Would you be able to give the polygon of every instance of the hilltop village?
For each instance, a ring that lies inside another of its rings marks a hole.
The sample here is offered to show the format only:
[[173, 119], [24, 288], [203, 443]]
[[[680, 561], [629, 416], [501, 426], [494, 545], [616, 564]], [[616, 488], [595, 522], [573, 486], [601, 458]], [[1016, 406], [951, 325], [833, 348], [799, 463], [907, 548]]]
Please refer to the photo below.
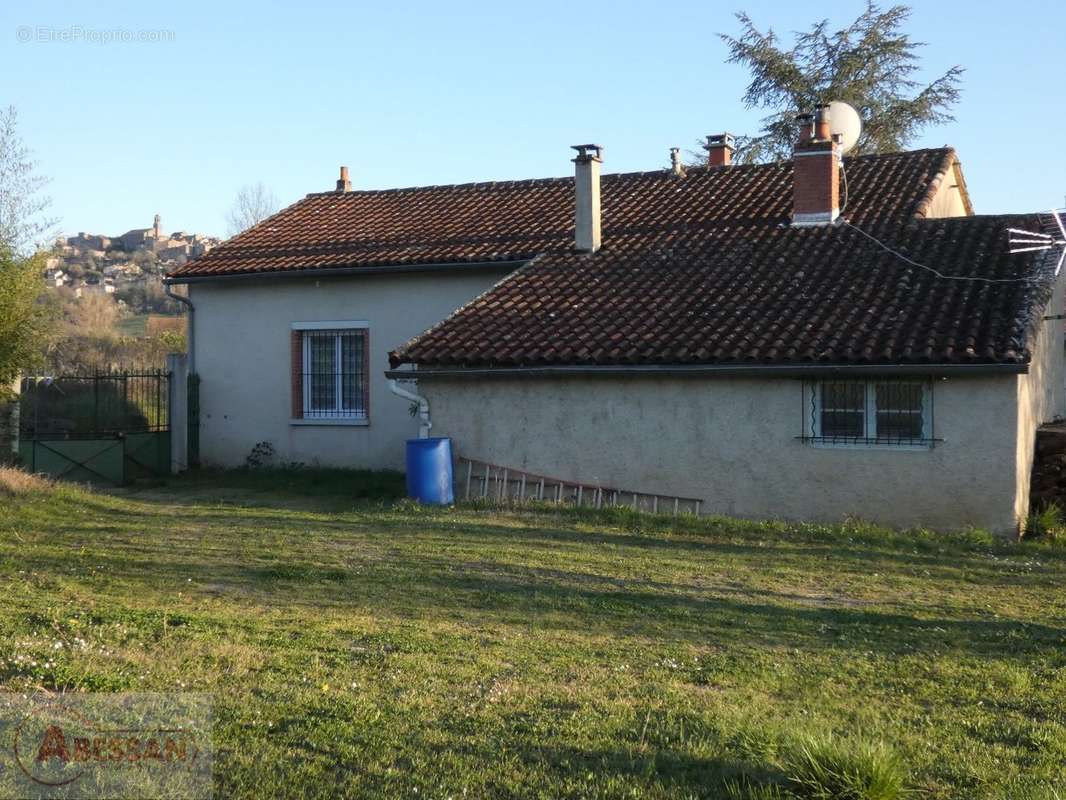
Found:
[[46, 261], [44, 277], [49, 287], [71, 290], [76, 298], [93, 294], [122, 296], [128, 294], [152, 296], [161, 295], [162, 278], [166, 273], [207, 252], [220, 243], [220, 238], [182, 231], [167, 233], [163, 231], [161, 217], [156, 213], [152, 227], [133, 229], [115, 237], [80, 232], [76, 235], [57, 239]]

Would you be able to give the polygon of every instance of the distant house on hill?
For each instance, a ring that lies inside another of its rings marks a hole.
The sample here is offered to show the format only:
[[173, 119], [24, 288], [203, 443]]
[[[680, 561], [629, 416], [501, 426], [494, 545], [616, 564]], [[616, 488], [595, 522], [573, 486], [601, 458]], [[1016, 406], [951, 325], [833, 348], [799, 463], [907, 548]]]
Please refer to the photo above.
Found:
[[576, 482], [699, 499], [704, 512], [831, 521], [852, 514], [892, 525], [975, 526], [1014, 532], [1027, 512], [1035, 433], [1040, 424], [1065, 414], [1062, 328], [1045, 318], [1063, 312], [1062, 286], [1050, 251], [1008, 253], [1008, 228], [1043, 234], [1059, 231], [1049, 214], [975, 216], [954, 150], [938, 149], [840, 159], [825, 117], [803, 120], [792, 163], [733, 166], [729, 136], [710, 137], [708, 166], [600, 176], [601, 148], [578, 147], [575, 177], [354, 192], [343, 174], [335, 192], [313, 194], [172, 273], [170, 282], [188, 284], [195, 320], [190, 357], [201, 378], [200, 451], [205, 462], [238, 465], [257, 442], [269, 440], [282, 460], [375, 468], [401, 466], [404, 440], [419, 429], [405, 402], [389, 395], [388, 379], [413, 381], [429, 402], [434, 435], [450, 436], [464, 457]]

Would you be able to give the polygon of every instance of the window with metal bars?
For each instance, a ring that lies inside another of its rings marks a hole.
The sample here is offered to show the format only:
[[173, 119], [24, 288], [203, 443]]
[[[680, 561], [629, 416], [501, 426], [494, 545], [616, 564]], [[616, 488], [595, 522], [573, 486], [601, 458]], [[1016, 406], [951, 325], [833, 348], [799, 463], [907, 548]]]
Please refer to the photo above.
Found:
[[304, 419], [367, 419], [367, 331], [363, 329], [343, 329], [339, 330], [303, 330], [302, 335], [302, 409]]
[[933, 391], [931, 381], [880, 378], [868, 380], [826, 380], [806, 383], [803, 395], [805, 403], [803, 440], [818, 443], [840, 445], [889, 445], [929, 447], [936, 441], [933, 426]]

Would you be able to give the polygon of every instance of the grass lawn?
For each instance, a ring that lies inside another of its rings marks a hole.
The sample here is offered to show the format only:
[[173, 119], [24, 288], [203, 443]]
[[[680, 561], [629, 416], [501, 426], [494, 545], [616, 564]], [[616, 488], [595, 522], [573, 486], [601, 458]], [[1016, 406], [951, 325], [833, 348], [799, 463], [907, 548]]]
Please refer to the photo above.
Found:
[[436, 510], [354, 497], [394, 492], [395, 478], [237, 472], [174, 480], [167, 485], [108, 494], [72, 488], [0, 492], [0, 689], [23, 691], [194, 691], [215, 693], [215, 784], [219, 797], [369, 797], [718, 798], [738, 775], [752, 783], [780, 781], [789, 748], [810, 736], [886, 744], [905, 764], [909, 785], [928, 798], [1058, 797], [1066, 778], [1066, 551], [1055, 544], [996, 544], [985, 536], [898, 535], [859, 525], [824, 527], [642, 516], [624, 512]]
[[116, 326], [116, 330], [119, 335], [134, 337], [141, 337], [145, 335], [147, 326], [148, 314], [131, 314], [120, 319]]

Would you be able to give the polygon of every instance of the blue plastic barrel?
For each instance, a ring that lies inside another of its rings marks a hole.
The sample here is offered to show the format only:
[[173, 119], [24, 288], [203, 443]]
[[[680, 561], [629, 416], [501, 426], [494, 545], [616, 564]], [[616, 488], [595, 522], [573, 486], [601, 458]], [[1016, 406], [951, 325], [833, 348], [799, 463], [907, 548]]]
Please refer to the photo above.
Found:
[[406, 444], [406, 486], [408, 496], [424, 504], [449, 505], [454, 502], [451, 438], [445, 437], [434, 437], [408, 440]]

